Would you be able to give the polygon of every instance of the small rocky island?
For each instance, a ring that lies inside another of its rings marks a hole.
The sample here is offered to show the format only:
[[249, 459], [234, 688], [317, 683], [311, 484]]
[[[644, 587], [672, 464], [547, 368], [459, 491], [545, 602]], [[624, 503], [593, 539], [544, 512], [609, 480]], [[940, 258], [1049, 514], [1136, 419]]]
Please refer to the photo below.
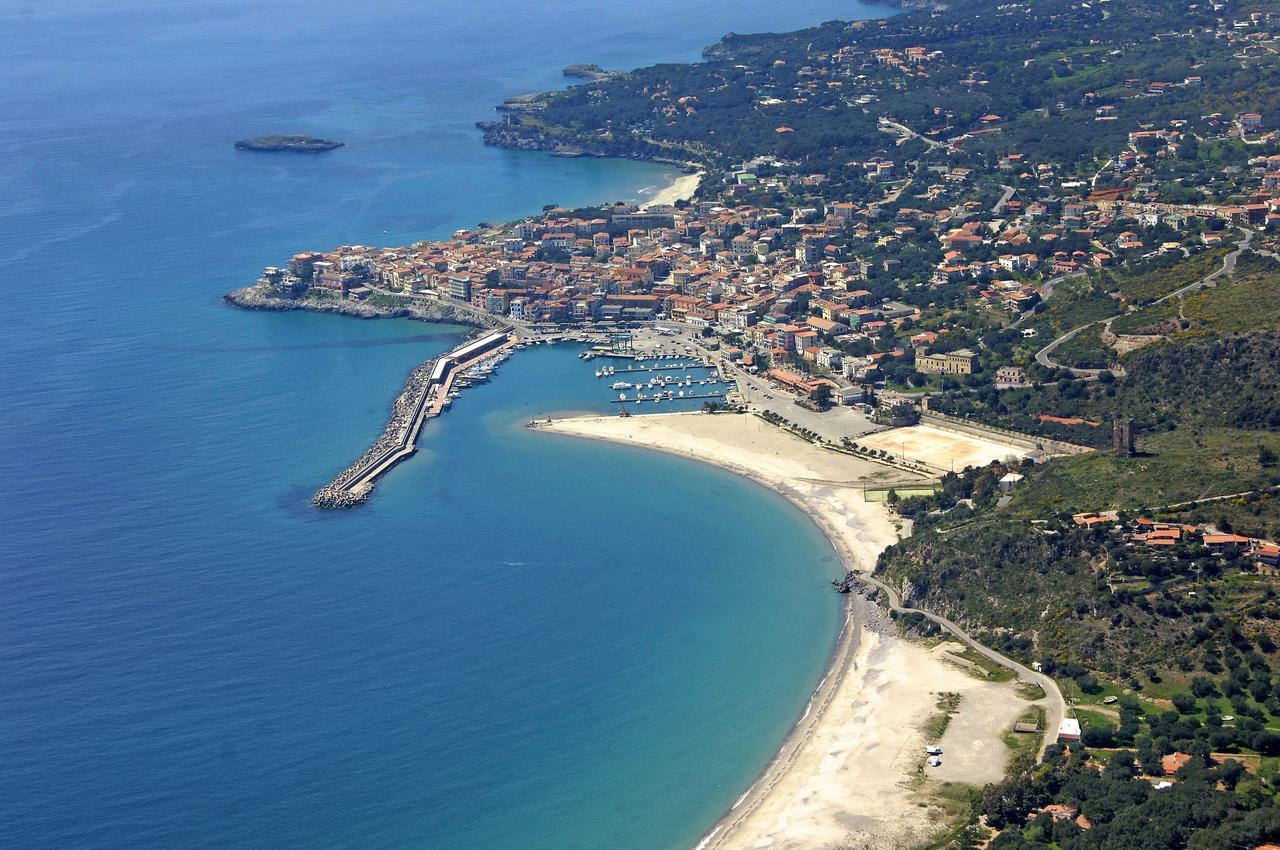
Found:
[[270, 135], [235, 141], [234, 147], [243, 150], [273, 152], [285, 151], [314, 153], [330, 151], [344, 146], [343, 142], [318, 138], [306, 135]]

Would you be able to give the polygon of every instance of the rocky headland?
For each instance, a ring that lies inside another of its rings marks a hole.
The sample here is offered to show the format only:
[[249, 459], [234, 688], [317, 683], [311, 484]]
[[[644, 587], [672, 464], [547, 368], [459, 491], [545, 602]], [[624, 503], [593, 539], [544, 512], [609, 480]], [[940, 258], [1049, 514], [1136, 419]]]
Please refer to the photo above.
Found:
[[584, 79], [590, 82], [595, 82], [609, 79], [620, 75], [620, 72], [608, 71], [595, 64], [589, 63], [575, 63], [566, 67], [561, 71], [565, 77]]
[[472, 310], [429, 299], [403, 298], [383, 299], [376, 303], [348, 299], [303, 297], [293, 298], [271, 292], [260, 286], [250, 286], [223, 295], [223, 300], [230, 305], [244, 309], [277, 312], [284, 312], [297, 310], [344, 315], [367, 319], [380, 318], [406, 318], [430, 322], [447, 323], [480, 328], [497, 327], [501, 324], [500, 320]]

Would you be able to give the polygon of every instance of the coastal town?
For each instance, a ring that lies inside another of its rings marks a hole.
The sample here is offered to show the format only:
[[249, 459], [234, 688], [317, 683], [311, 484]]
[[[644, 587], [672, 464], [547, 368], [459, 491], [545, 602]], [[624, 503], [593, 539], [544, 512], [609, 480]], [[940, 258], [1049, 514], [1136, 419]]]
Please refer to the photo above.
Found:
[[[1120, 354], [1187, 330], [1188, 316], [1146, 309], [1210, 283], [1215, 272], [1231, 272], [1243, 246], [1273, 258], [1280, 247], [1280, 151], [1268, 99], [1211, 112], [1221, 82], [1207, 72], [1227, 58], [1245, 74], [1265, 73], [1274, 62], [1280, 13], [1215, 7], [1210, 15], [1193, 5], [1184, 29], [1159, 30], [1145, 49], [1161, 57], [1190, 41], [1206, 56], [1179, 77], [1126, 77], [1121, 53], [1069, 48], [1022, 62], [1026, 74], [1047, 63], [1067, 96], [1021, 115], [932, 108], [929, 125], [913, 127], [901, 108], [906, 90], [953, 87], [993, 104], [1007, 96], [991, 73], [956, 52], [976, 49], [962, 38], [883, 48], [894, 20], [857, 22], [806, 45], [781, 35], [775, 52], [754, 47], [725, 69], [739, 42], [727, 40], [709, 50], [710, 64], [683, 66], [690, 79], [661, 85], [644, 74], [597, 73], [569, 90], [507, 104], [503, 121], [485, 125], [489, 144], [563, 148], [525, 126], [535, 117], [540, 128], [583, 98], [644, 104], [631, 135], [651, 141], [704, 120], [715, 91], [743, 89], [750, 100], [733, 106], [751, 126], [769, 127], [780, 151], [733, 159], [715, 148], [685, 158], [687, 191], [658, 202], [569, 209], [550, 205], [538, 216], [397, 248], [352, 245], [295, 255], [231, 299], [252, 307], [284, 303], [370, 315], [431, 306], [476, 323], [545, 331], [634, 327], [650, 321], [672, 322], [722, 340], [729, 359], [805, 394], [826, 385], [838, 404], [864, 403], [872, 386], [894, 393], [989, 385], [1005, 388], [1051, 379], [1063, 368], [1081, 376], [1116, 367]], [[1111, 31], [1113, 13], [1080, 3], [1038, 13], [1012, 3], [980, 16], [985, 25], [1017, 28], [1020, 17], [1040, 15], [1039, 26]], [[870, 124], [846, 145], [860, 156], [837, 164], [798, 145], [806, 123], [828, 111]], [[1087, 329], [1061, 325], [1050, 306], [1088, 298], [1134, 314], [1134, 319]], [[1092, 142], [1092, 150], [1047, 145], [1026, 126], [1039, 119]], [[1128, 285], [1133, 279], [1161, 275], [1179, 282], [1161, 292]], [[610, 155], [617, 131], [600, 129], [598, 155]]]
[[[697, 848], [887, 846], [947, 848], [1260, 847], [1279, 837], [1268, 796], [1280, 785], [1280, 586], [1280, 413], [1276, 413], [1280, 259], [1280, 99], [1274, 86], [1280, 13], [1252, 4], [1145, 5], [1139, 0], [925, 8], [880, 21], [833, 22], [799, 33], [725, 37], [693, 65], [581, 73], [569, 90], [510, 98], [483, 128], [487, 144], [566, 156], [622, 156], [665, 162], [684, 171], [674, 186], [646, 202], [544, 207], [539, 214], [399, 247], [354, 245], [297, 253], [225, 299], [236, 307], [443, 320], [477, 327], [474, 338], [414, 370], [373, 448], [316, 495], [316, 507], [350, 508], [369, 500], [375, 480], [413, 453], [422, 425], [517, 351], [550, 342], [579, 346], [617, 414], [563, 417], [547, 410], [527, 422], [531, 440], [565, 435], [635, 445], [722, 466], [780, 493], [819, 526], [838, 556], [846, 618], [829, 667], [774, 760], [700, 841]], [[1213, 822], [1190, 823], [1181, 804], [1196, 794], [1218, 801]], [[1149, 820], [1169, 825], [1170, 840], [1127, 839]]]
[[1280, 0], [521, 0], [515, 3], [77, 0], [12, 3], [1, 16], [6, 279], [0, 526], [0, 848], [422, 848], [448, 850], [1280, 850]]
[[[1038, 318], [1047, 298], [1090, 279], [1114, 284], [1115, 276], [1224, 258], [1244, 238], [1270, 244], [1280, 225], [1280, 153], [1257, 154], [1231, 178], [1231, 192], [1247, 194], [1248, 204], [1175, 204], [1142, 197], [1155, 185], [1150, 169], [1167, 151], [1145, 152], [1118, 153], [1114, 167], [1123, 175], [1117, 188], [1098, 189], [1056, 176], [1052, 167], [1008, 155], [990, 176], [963, 169], [913, 171], [908, 163], [876, 162], [866, 179], [885, 183], [885, 197], [865, 204], [826, 200], [810, 191], [824, 175], [799, 173], [798, 164], [769, 159], [747, 162], [721, 176], [732, 184], [718, 196], [663, 206], [614, 205], [580, 210], [549, 208], [542, 215], [497, 228], [457, 231], [451, 239], [390, 249], [353, 245], [295, 255], [282, 266], [268, 268], [245, 295], [320, 308], [338, 301], [388, 310], [413, 302], [442, 305], [481, 324], [503, 323], [533, 332], [636, 327], [653, 321], [670, 322], [724, 341], [724, 355], [751, 374], [766, 373], [785, 387], [808, 395], [824, 385], [838, 404], [865, 403], [876, 386], [894, 393], [982, 383], [1007, 388], [1052, 378], [1058, 361], [1036, 355], [1050, 343]], [[1167, 328], [1138, 326], [1121, 341], [1131, 346], [1157, 341]], [[1219, 127], [1222, 140], [1242, 143], [1249, 115]], [[1109, 293], [1119, 307], [1139, 303], [1117, 283]], [[785, 205], [761, 206], [751, 202], [761, 191], [786, 200]], [[996, 204], [987, 204], [992, 181], [1010, 180]], [[1248, 141], [1275, 147], [1271, 132]], [[1209, 178], [1203, 188], [1217, 192], [1217, 179]], [[920, 195], [903, 194], [929, 180]]]

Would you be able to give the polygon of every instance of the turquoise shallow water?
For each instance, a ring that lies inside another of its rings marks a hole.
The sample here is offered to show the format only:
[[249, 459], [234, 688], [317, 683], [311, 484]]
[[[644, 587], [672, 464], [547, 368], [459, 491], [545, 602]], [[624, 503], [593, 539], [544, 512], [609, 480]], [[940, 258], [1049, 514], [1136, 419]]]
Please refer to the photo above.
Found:
[[[558, 84], [556, 68], [576, 60], [616, 66], [691, 57], [723, 29], [783, 28], [859, 10], [846, 4], [641, 4], [624, 10], [579, 2], [489, 5], [483, 19], [458, 4], [217, 3], [52, 3], [0, 9], [0, 189], [0, 266], [6, 298], [0, 342], [0, 477], [0, 842], [1, 847], [677, 847], [691, 843], [747, 785], [801, 709], [827, 658], [839, 611], [825, 580], [838, 569], [819, 533], [782, 499], [710, 468], [651, 453], [529, 432], [519, 426], [533, 413], [607, 408], [603, 386], [566, 346], [524, 351], [432, 425], [421, 453], [386, 479], [367, 508], [338, 516], [312, 511], [308, 496], [367, 446], [410, 368], [457, 341], [459, 328], [299, 314], [251, 314], [224, 307], [217, 297], [296, 250], [354, 241], [396, 243], [559, 203], [639, 196], [671, 173], [645, 164], [562, 160], [483, 149], [469, 125], [504, 95]], [[283, 129], [336, 136], [350, 147], [317, 159], [264, 157], [232, 151], [232, 138]]]

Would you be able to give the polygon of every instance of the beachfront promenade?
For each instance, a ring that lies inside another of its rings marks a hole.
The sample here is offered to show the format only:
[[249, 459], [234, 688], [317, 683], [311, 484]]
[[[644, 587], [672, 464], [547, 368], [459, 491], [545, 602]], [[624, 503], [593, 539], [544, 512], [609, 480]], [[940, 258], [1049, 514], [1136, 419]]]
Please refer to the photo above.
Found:
[[397, 398], [383, 433], [364, 455], [314, 495], [312, 502], [315, 507], [326, 509], [348, 509], [367, 501], [377, 480], [400, 462], [416, 453], [417, 440], [426, 421], [442, 413], [448, 404], [456, 377], [481, 362], [499, 356], [517, 342], [516, 337], [504, 329], [466, 343], [416, 368], [410, 375], [402, 392]]

